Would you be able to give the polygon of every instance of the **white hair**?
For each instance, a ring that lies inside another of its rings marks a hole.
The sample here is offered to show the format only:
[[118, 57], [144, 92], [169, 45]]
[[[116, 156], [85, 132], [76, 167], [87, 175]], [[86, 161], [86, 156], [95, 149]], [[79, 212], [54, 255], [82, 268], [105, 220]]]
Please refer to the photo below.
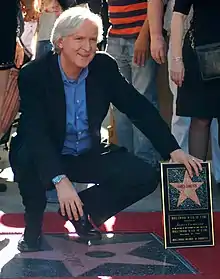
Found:
[[61, 51], [60, 50], [57, 44], [60, 39], [68, 36], [74, 34], [74, 33], [80, 26], [85, 20], [89, 20], [93, 22], [97, 25], [98, 29], [98, 32], [97, 43], [101, 42], [103, 38], [103, 25], [102, 20], [99, 15], [95, 14], [89, 10], [90, 9], [85, 7], [79, 6], [75, 7], [73, 7], [66, 10], [58, 17], [54, 24], [51, 34], [50, 40], [53, 45], [55, 51], [59, 53]]

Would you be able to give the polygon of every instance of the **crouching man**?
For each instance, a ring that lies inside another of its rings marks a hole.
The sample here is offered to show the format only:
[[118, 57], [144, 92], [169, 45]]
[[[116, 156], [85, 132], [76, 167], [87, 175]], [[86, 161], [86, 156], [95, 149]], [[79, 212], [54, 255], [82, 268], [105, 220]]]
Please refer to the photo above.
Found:
[[[115, 214], [153, 192], [157, 187], [159, 176], [155, 169], [140, 159], [127, 152], [125, 148], [112, 145], [104, 146], [100, 141], [100, 133], [101, 125], [108, 111], [110, 103], [127, 115], [132, 122], [148, 137], [165, 160], [170, 159], [185, 164], [191, 174], [193, 168], [197, 173], [201, 166], [198, 160], [183, 152], [170, 132], [168, 127], [152, 104], [134, 89], [121, 75], [114, 59], [105, 53], [96, 51], [97, 45], [102, 39], [102, 23], [100, 17], [85, 8], [74, 7], [69, 9], [62, 13], [56, 21], [51, 35], [54, 51], [39, 59], [31, 62], [21, 70], [19, 78], [19, 86], [21, 101], [21, 117], [16, 137], [12, 139], [10, 155], [10, 161], [22, 197], [25, 210], [25, 232], [18, 244], [18, 249], [23, 252], [28, 251], [36, 251], [40, 249], [42, 223], [44, 211], [46, 206], [46, 190], [54, 187], [57, 191], [60, 206], [59, 213], [66, 219], [71, 221], [75, 227], [78, 234], [82, 239], [96, 239], [101, 237], [100, 232], [91, 225], [90, 218], [97, 228], [109, 218]], [[72, 182], [94, 183], [94, 186], [79, 193], [72, 187]]]

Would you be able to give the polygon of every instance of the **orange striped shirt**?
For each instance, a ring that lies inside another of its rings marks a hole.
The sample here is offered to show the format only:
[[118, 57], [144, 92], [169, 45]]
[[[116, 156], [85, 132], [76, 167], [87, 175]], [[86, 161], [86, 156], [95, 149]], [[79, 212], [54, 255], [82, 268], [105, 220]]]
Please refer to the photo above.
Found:
[[109, 17], [111, 25], [109, 32], [109, 36], [128, 38], [133, 38], [137, 37], [140, 31], [147, 16], [147, 0], [108, 0], [109, 12]]

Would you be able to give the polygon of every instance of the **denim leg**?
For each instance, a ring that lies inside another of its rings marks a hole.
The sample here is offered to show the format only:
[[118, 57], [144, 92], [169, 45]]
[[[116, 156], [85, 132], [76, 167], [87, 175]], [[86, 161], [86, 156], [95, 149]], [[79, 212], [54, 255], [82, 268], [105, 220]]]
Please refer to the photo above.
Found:
[[[143, 95], [158, 109], [158, 101], [157, 82], [156, 82], [158, 70], [158, 66], [154, 60], [150, 56], [146, 61], [144, 66], [140, 67], [133, 63], [134, 43], [136, 41], [131, 41], [130, 48], [130, 54], [132, 66], [132, 83], [135, 88]], [[161, 157], [157, 151], [154, 148], [152, 144], [149, 139], [147, 139], [145, 135], [133, 125], [133, 134], [134, 154], [153, 166], [159, 166], [158, 164]], [[146, 113], [146, 119], [147, 117], [147, 111]], [[155, 126], [151, 128], [156, 128]]]
[[46, 191], [46, 196], [48, 204], [49, 203], [56, 203], [60, 202], [58, 200], [57, 192], [56, 189], [52, 189], [54, 190]]
[[[121, 73], [130, 83], [131, 81], [131, 68], [129, 58], [128, 48], [127, 48], [123, 39], [119, 38], [113, 38], [109, 37], [108, 39], [107, 48], [107, 52], [116, 59], [118, 65]], [[118, 145], [126, 147], [128, 151], [133, 153], [133, 129], [132, 124], [126, 115], [122, 113], [114, 107], [113, 108], [113, 114], [115, 122], [116, 133], [117, 137]]]
[[211, 140], [212, 158], [212, 164], [213, 174], [216, 182], [219, 183], [220, 183], [220, 149], [218, 141], [218, 123], [217, 119], [213, 119], [212, 121], [211, 128], [210, 132], [211, 132], [210, 138]]
[[38, 41], [37, 44], [36, 49], [36, 53], [35, 58], [38, 58], [52, 50], [52, 45], [50, 41], [51, 40], [44, 40], [42, 41]]
[[[158, 67], [152, 58], [148, 59], [144, 67], [137, 67], [133, 62], [134, 45], [135, 41], [134, 39], [113, 38], [109, 38], [108, 41], [107, 52], [115, 58], [118, 64], [120, 70], [122, 74], [137, 90], [151, 101], [156, 107], [158, 106], [156, 80]], [[156, 166], [160, 157], [150, 142], [130, 121], [125, 115], [121, 113], [115, 108], [113, 109], [116, 125], [116, 129], [118, 144], [126, 147], [129, 151], [133, 153], [152, 165]]]

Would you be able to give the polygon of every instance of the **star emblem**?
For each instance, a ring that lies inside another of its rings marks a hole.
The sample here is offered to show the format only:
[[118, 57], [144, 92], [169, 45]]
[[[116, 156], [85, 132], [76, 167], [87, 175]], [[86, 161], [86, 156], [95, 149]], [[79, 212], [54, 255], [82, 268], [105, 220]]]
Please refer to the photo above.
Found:
[[[154, 260], [148, 258], [140, 257], [130, 254], [133, 251], [138, 248], [145, 246], [152, 241], [143, 241], [124, 243], [107, 244], [93, 245], [89, 246], [85, 244], [74, 241], [68, 240], [62, 237], [52, 236], [47, 235], [45, 238], [47, 243], [51, 246], [52, 250], [41, 251], [37, 252], [27, 253], [19, 253], [16, 248], [10, 250], [8, 246], [8, 251], [11, 254], [7, 256], [9, 260], [15, 257], [19, 259], [35, 259], [61, 261], [65, 266], [68, 271], [73, 277], [77, 277], [86, 273], [102, 265], [107, 263], [128, 264], [134, 265], [136, 264], [158, 266], [174, 266], [166, 262]], [[100, 257], [95, 255], [105, 255]]]
[[182, 183], [171, 183], [169, 184], [180, 192], [180, 193], [177, 206], [178, 207], [188, 198], [195, 202], [197, 205], [201, 206], [200, 201], [197, 195], [196, 190], [205, 182], [193, 182], [190, 177], [187, 171], [185, 171], [184, 179]]

